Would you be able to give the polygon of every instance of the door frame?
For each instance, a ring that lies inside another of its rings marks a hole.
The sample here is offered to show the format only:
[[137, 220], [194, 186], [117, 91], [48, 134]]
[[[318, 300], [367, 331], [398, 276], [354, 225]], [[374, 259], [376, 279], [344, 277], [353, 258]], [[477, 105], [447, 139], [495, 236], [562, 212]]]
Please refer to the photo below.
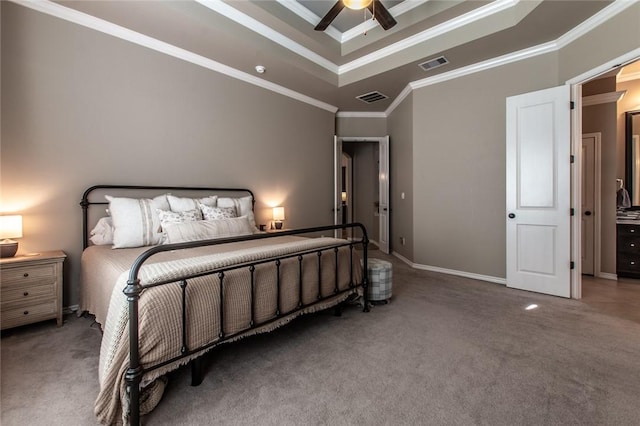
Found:
[[[338, 225], [339, 215], [339, 203], [341, 199], [340, 191], [341, 171], [337, 167], [341, 163], [342, 155], [342, 146], [343, 142], [377, 142], [379, 147], [382, 147], [385, 142], [389, 144], [389, 136], [373, 137], [345, 137], [334, 135], [334, 167], [336, 167], [334, 171], [334, 204], [334, 223]], [[389, 201], [389, 176], [385, 176], [386, 180], [384, 182], [379, 173], [378, 179], [379, 183], [379, 188], [385, 188], [387, 197]], [[389, 232], [390, 223], [389, 214], [387, 214], [387, 232]], [[379, 219], [377, 225], [379, 229], [378, 235], [381, 236], [382, 232]], [[387, 164], [389, 164], [388, 148], [387, 150]], [[349, 200], [352, 201], [352, 195], [348, 194]], [[382, 150], [379, 150], [379, 156], [383, 155]], [[371, 241], [379, 245], [379, 242]], [[386, 244], [390, 241], [389, 237]], [[353, 189], [353, 181], [351, 185]], [[389, 253], [391, 248], [389, 246]]]
[[594, 269], [594, 277], [601, 277], [601, 132], [583, 133], [582, 135], [582, 139], [590, 137], [594, 138], [594, 209], [593, 207], [594, 212], [593, 216], [594, 220], [594, 251], [593, 255]]
[[573, 78], [564, 83], [570, 85], [570, 90], [573, 107], [571, 114], [571, 150], [574, 161], [571, 173], [571, 203], [577, 212], [571, 219], [571, 256], [576, 266], [571, 271], [571, 298], [578, 299], [582, 298], [581, 259], [581, 195], [582, 157], [581, 153], [582, 135], [582, 84], [587, 82], [614, 69], [627, 65], [640, 59], [640, 48], [637, 48]]

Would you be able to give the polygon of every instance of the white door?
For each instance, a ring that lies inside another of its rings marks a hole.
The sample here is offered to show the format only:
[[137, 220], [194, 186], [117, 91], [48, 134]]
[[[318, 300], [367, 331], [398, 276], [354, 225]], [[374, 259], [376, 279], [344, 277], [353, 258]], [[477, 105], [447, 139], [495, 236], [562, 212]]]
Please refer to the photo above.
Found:
[[507, 255], [506, 270], [507, 286], [520, 289], [570, 298], [570, 86], [562, 86], [507, 98], [506, 107], [506, 163]]
[[379, 239], [378, 244], [381, 251], [387, 254], [389, 253], [389, 138], [388, 136], [379, 142]]
[[585, 134], [582, 138], [582, 170], [581, 203], [581, 274], [595, 275], [595, 270], [594, 266], [595, 258], [595, 224], [596, 204], [595, 200], [596, 190], [596, 138], [600, 135], [592, 134]]

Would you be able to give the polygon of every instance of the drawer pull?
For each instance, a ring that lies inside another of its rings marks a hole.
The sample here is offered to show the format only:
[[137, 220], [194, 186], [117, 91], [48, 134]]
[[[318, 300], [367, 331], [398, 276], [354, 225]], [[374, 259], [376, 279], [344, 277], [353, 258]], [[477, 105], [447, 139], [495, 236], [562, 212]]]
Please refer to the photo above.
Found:
[[633, 233], [635, 232], [635, 229], [630, 229], [630, 232]]
[[24, 273], [23, 276], [24, 278], [25, 276], [25, 278], [29, 276], [29, 274], [28, 273]]
[[23, 294], [23, 296], [28, 296], [29, 294], [28, 290], [27, 292], [26, 290]]
[[29, 310], [28, 312], [27, 310], [23, 312], [24, 315], [28, 315], [29, 314]]
[[635, 243], [630, 243], [630, 247], [635, 247]]
[[631, 265], [635, 265], [635, 261], [631, 261], [630, 263]]

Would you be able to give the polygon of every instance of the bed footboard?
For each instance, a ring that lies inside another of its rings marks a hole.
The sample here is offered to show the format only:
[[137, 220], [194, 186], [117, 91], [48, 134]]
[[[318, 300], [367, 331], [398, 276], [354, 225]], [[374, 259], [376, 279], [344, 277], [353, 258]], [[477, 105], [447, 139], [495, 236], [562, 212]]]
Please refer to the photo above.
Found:
[[[369, 241], [365, 227], [358, 223], [284, 231], [273, 234], [257, 234], [248, 236], [156, 246], [141, 254], [132, 266], [124, 293], [127, 298], [129, 317], [129, 365], [125, 375], [125, 379], [129, 402], [129, 422], [133, 425], [140, 424], [140, 385], [145, 374], [178, 361], [192, 361], [192, 386], [202, 381], [202, 370], [201, 361], [197, 358], [207, 350], [224, 342], [265, 329], [271, 324], [286, 317], [291, 317], [338, 301], [361, 288], [364, 300], [363, 312], [368, 312], [368, 278], [367, 273], [368, 245]], [[259, 239], [273, 238], [278, 236], [311, 234], [352, 228], [360, 237], [354, 240], [340, 240], [335, 244], [284, 255], [257, 260], [210, 270], [205, 274], [215, 276], [219, 281], [219, 334], [217, 339], [199, 347], [189, 347], [187, 336], [187, 280], [195, 276], [175, 278], [151, 284], [142, 284], [139, 276], [141, 268], [149, 258], [160, 252]], [[176, 283], [180, 283], [182, 302], [182, 346], [179, 354], [172, 358], [152, 366], [142, 367], [139, 350], [140, 346], [139, 323], [140, 319], [139, 304], [141, 294], [147, 288]], [[240, 269], [247, 270], [250, 275], [251, 287], [251, 318], [248, 329], [225, 334], [223, 289], [227, 274]], [[277, 309], [274, 317], [267, 320], [261, 320], [255, 317], [255, 302], [253, 298], [254, 280], [254, 273], [258, 267], [266, 264], [275, 265], [276, 275]], [[297, 262], [299, 269], [299, 298], [296, 309], [286, 311], [280, 306], [281, 294], [280, 268], [283, 262]], [[303, 301], [302, 292], [303, 281], [302, 276], [303, 259], [308, 256], [317, 256], [317, 279], [318, 283], [317, 296], [313, 302]], [[328, 256], [334, 264], [335, 286], [329, 295], [323, 295], [321, 290], [323, 275], [321, 265], [323, 256]], [[338, 253], [344, 254], [348, 251], [350, 281], [346, 288], [339, 288], [338, 281], [339, 268]], [[361, 282], [355, 282], [354, 277], [355, 268], [361, 268]], [[354, 256], [354, 250], [360, 246], [362, 251]], [[362, 257], [362, 265], [358, 262]]]

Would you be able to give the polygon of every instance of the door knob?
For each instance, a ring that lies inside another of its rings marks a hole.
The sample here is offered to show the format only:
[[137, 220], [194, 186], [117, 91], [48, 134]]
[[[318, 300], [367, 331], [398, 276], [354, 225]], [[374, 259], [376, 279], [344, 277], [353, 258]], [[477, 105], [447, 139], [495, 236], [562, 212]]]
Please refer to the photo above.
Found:
[[517, 216], [513, 213], [509, 213], [508, 216], [509, 218], [513, 219]]
[[592, 215], [592, 212], [587, 210], [586, 212], [585, 210], [585, 215], [588, 216]]

